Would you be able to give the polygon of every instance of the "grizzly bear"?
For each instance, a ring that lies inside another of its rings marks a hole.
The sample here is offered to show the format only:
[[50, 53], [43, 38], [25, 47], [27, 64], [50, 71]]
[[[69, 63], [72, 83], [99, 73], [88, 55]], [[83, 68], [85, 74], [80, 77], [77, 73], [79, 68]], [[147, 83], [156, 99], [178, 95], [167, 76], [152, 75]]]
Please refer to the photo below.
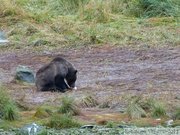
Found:
[[53, 91], [66, 92], [67, 90], [71, 90], [75, 88], [75, 84], [77, 77], [77, 71], [73, 64], [71, 63], [65, 59], [61, 57], [56, 57], [48, 64], [39, 69], [36, 74], [36, 86], [38, 91]]

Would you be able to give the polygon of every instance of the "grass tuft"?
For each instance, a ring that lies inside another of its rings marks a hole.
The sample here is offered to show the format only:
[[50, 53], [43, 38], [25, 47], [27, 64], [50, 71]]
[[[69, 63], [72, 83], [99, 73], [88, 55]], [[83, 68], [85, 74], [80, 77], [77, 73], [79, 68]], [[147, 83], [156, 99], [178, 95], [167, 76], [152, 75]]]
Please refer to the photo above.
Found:
[[174, 119], [179, 120], [180, 120], [180, 106], [178, 106], [176, 110], [174, 115], [173, 116]]
[[97, 99], [93, 96], [95, 95], [89, 95], [87, 96], [82, 98], [81, 103], [80, 104], [85, 107], [95, 107], [100, 104], [98, 103]]
[[128, 104], [128, 105], [126, 109], [126, 113], [132, 118], [139, 118], [137, 119], [141, 118], [142, 115], [146, 115], [146, 112], [140, 107], [142, 106], [140, 106], [136, 103], [132, 103]]
[[0, 109], [1, 107], [0, 112], [0, 118], [2, 118], [6, 120], [13, 121], [18, 119], [18, 110], [17, 106], [16, 106], [14, 101], [12, 100], [11, 99], [7, 92], [7, 91], [4, 87], [0, 86]]
[[46, 125], [47, 126], [53, 128], [58, 128], [56, 129], [61, 128], [69, 128], [80, 127], [81, 125], [79, 122], [72, 118], [74, 117], [70, 114], [61, 114], [63, 115], [55, 114], [57, 115], [53, 115], [50, 120]]
[[73, 115], [77, 115], [81, 114], [80, 108], [79, 107], [74, 98], [73, 98], [69, 96], [63, 96], [61, 100], [62, 104], [59, 109], [58, 112], [64, 114], [69, 113]]
[[136, 96], [132, 97], [133, 98], [128, 104], [126, 109], [126, 113], [132, 118], [139, 118], [143, 117], [150, 116], [158, 118], [162, 118], [167, 116], [167, 111], [165, 107], [162, 103], [156, 102], [155, 102], [153, 98], [150, 97], [146, 98], [141, 95]]
[[52, 113], [52, 112], [49, 108], [44, 106], [39, 106], [41, 107], [38, 107], [34, 115], [34, 117], [42, 118], [46, 118], [49, 117]]
[[128, 103], [126, 110], [126, 113], [132, 118], [138, 118], [138, 119], [142, 117], [142, 116], [146, 116], [146, 113], [141, 106], [140, 103], [141, 102], [143, 98], [141, 94], [140, 96], [137, 96], [133, 97], [134, 99]]
[[166, 117], [167, 116], [167, 112], [164, 105], [160, 103], [155, 103], [152, 107], [152, 115], [151, 113], [152, 116], [157, 118], [162, 117]]

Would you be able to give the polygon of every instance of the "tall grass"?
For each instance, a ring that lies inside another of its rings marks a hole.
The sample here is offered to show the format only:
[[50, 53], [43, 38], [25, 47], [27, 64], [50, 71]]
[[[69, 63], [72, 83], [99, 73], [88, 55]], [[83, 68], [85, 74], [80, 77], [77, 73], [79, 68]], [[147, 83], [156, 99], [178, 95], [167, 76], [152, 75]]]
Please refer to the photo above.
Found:
[[[139, 0], [73, 0], [15, 0], [4, 0], [0, 5], [0, 16], [2, 19], [3, 26], [1, 28], [9, 31], [7, 37], [10, 41], [8, 48], [17, 49], [22, 49], [26, 47], [31, 50], [33, 49], [32, 45], [37, 41], [42, 40], [48, 43], [44, 45], [44, 48], [40, 47], [36, 50], [41, 51], [41, 49], [46, 50], [56, 50], [62, 47], [68, 47], [87, 46], [97, 44], [109, 44], [143, 49], [147, 49], [149, 46], [153, 48], [160, 47], [167, 47], [172, 48], [178, 46], [180, 41], [178, 37], [178, 19], [172, 17], [157, 19], [153, 20], [154, 18], [148, 20], [133, 18], [136, 17], [165, 16], [176, 16], [179, 12], [179, 2], [175, 0], [167, 0], [162, 2], [169, 2], [175, 14], [167, 15], [171, 12], [164, 11], [164, 14], [154, 14], [153, 11], [157, 12], [158, 8], [150, 8], [141, 3], [155, 2], [152, 0], [145, 0], [142, 2]], [[158, 0], [159, 4], [160, 0]]]
[[59, 13], [62, 15], [73, 14], [75, 13], [86, 4], [89, 0], [57, 0], [57, 5], [54, 6], [54, 9]]
[[165, 105], [161, 103], [156, 101], [152, 98], [150, 97], [146, 98], [141, 95], [133, 97], [133, 99], [127, 104], [126, 113], [132, 118], [139, 118], [143, 117], [150, 116], [158, 118], [160, 117], [161, 118], [166, 117], [168, 116], [167, 111], [167, 109]]
[[130, 13], [136, 17], [146, 17], [163, 16], [174, 16], [178, 17], [180, 13], [180, 2], [176, 0], [140, 0], [134, 1], [136, 0], [132, 0], [128, 1], [128, 3], [129, 7], [128, 11], [129, 15]]
[[132, 99], [133, 100], [129, 102], [126, 108], [126, 113], [132, 118], [138, 118], [138, 119], [142, 117], [142, 116], [146, 116], [146, 113], [144, 109], [142, 108], [141, 103], [141, 102], [143, 99], [142, 95], [138, 96], [137, 96]]
[[92, 0], [21, 0], [16, 0], [12, 1], [10, 0], [5, 0], [7, 1], [2, 1], [0, 7], [0, 15], [3, 16], [12, 16], [16, 15], [17, 16], [26, 17], [28, 16], [38, 21], [45, 21], [60, 15], [70, 15], [78, 13], [80, 17], [86, 20], [92, 21], [95, 20], [99, 22], [107, 22], [113, 20], [114, 16], [113, 14], [116, 14], [129, 16], [142, 17], [165, 16], [175, 16], [175, 17], [179, 16], [180, 12], [180, 2], [177, 0], [122, 0], [96, 0], [98, 1]]
[[0, 118], [7, 120], [13, 121], [17, 119], [18, 117], [18, 110], [16, 106], [14, 101], [12, 100], [11, 99], [7, 92], [7, 91], [4, 87], [0, 86], [0, 109], [1, 107], [0, 112]]
[[62, 100], [62, 105], [60, 106], [58, 111], [63, 114], [68, 114], [68, 113], [72, 115], [79, 115], [81, 113], [80, 109], [78, 105], [73, 97], [65, 96], [63, 96], [61, 102]]
[[174, 115], [173, 116], [174, 119], [180, 120], [180, 106], [178, 106], [175, 111]]
[[157, 118], [162, 117], [166, 117], [167, 115], [167, 111], [165, 106], [161, 103], [155, 103], [152, 107], [152, 115], [151, 113], [152, 116]]

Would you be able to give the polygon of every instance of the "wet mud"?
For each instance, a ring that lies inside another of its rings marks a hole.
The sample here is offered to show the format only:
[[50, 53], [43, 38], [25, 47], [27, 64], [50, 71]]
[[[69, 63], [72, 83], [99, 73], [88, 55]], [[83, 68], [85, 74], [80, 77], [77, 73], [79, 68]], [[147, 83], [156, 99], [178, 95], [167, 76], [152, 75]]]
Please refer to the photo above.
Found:
[[[54, 52], [50, 54], [36, 53], [27, 53], [25, 54], [12, 52], [0, 54], [0, 73], [1, 83], [5, 84], [8, 88], [15, 99], [22, 99], [27, 102], [34, 104], [40, 104], [44, 102], [55, 102], [55, 99], [59, 97], [59, 95], [63, 95], [62, 93], [52, 92], [37, 92], [36, 89], [35, 84], [26, 84], [13, 81], [13, 77], [18, 66], [19, 65], [24, 65], [29, 67], [35, 73], [41, 67], [45, 64], [51, 61], [52, 58], [59, 56], [63, 57], [67, 59], [73, 63], [78, 70], [77, 90], [73, 92], [68, 92], [77, 98], [80, 98], [89, 94], [92, 93], [100, 100], [106, 100], [111, 99], [111, 97], [116, 97], [129, 94], [149, 94], [155, 96], [165, 96], [167, 100], [173, 101], [177, 95], [180, 95], [180, 50], [169, 50], [165, 49], [157, 50], [150, 49], [146, 50], [131, 50], [126, 48], [122, 48], [107, 46], [101, 46], [99, 47], [90, 47], [79, 49], [73, 49], [68, 51]], [[112, 103], [115, 102], [116, 98], [112, 98]]]

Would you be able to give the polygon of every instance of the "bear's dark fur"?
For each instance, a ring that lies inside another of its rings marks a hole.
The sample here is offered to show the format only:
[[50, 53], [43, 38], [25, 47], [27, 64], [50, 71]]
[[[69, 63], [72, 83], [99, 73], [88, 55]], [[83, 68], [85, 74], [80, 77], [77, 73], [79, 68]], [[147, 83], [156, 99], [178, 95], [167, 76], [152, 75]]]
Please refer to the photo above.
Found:
[[55, 58], [48, 64], [39, 69], [36, 74], [36, 82], [37, 90], [40, 91], [56, 91], [65, 92], [68, 90], [75, 88], [75, 82], [77, 78], [77, 71], [73, 65], [70, 62], [63, 58], [59, 57], [56, 57], [58, 58]]

